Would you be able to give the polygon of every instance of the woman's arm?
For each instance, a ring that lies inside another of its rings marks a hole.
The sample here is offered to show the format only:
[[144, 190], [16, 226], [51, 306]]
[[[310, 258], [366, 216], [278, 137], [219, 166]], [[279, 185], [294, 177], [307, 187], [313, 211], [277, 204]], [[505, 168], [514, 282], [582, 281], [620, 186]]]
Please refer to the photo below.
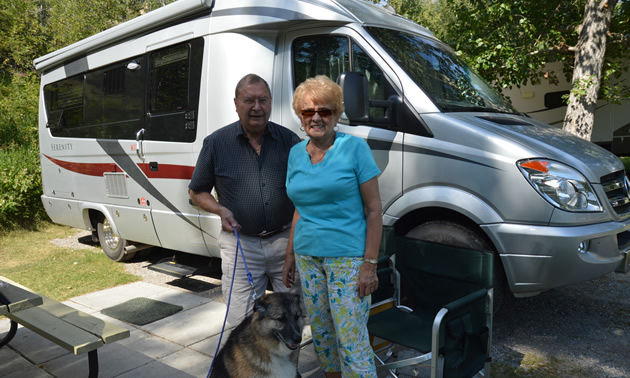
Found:
[[[382, 208], [378, 185], [378, 177], [376, 176], [360, 185], [360, 192], [362, 197], [366, 219], [366, 242], [365, 246], [364, 259], [374, 260], [378, 259], [379, 250], [382, 234]], [[361, 298], [374, 292], [378, 286], [378, 278], [376, 274], [377, 264], [364, 261], [360, 269], [357, 290]]]
[[295, 258], [293, 246], [293, 241], [296, 223], [300, 219], [300, 215], [296, 209], [295, 209], [286, 251], [285, 259], [282, 271], [282, 278], [283, 282], [287, 288], [291, 288], [295, 280], [295, 272], [296, 268], [295, 263]]

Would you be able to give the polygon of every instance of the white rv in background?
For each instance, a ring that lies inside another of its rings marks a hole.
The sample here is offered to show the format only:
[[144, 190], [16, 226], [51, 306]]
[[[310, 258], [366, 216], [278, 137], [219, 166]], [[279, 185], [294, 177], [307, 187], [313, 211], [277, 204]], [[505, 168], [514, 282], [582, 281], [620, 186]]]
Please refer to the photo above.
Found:
[[[344, 90], [345, 114], [339, 122], [340, 131], [366, 139], [382, 172], [379, 179], [385, 233], [495, 252], [497, 298], [504, 283], [517, 296], [530, 296], [549, 289], [595, 278], [613, 271], [626, 272], [630, 269], [630, 208], [629, 187], [622, 162], [607, 150], [519, 113], [449, 48], [423, 27], [364, 0], [180, 0], [40, 58], [33, 63], [41, 74], [39, 129], [43, 185], [42, 202], [53, 222], [94, 231], [107, 255], [118, 262], [130, 259], [135, 249], [149, 245], [204, 256], [219, 257], [220, 218], [191, 205], [187, 189], [205, 136], [237, 119], [233, 101], [235, 85], [244, 74], [255, 73], [266, 79], [272, 88], [272, 120], [306, 137], [291, 106], [294, 89], [306, 78], [321, 74], [339, 81]], [[543, 109], [543, 103], [522, 110]], [[536, 92], [532, 100], [545, 98]]]
[[[569, 93], [570, 85], [562, 71], [562, 63], [556, 62], [547, 64], [542, 71], [547, 72], [554, 72], [559, 79], [557, 84], [553, 84], [546, 80], [542, 80], [539, 84], [534, 85], [530, 84], [521, 87], [503, 90], [503, 94], [509, 97], [516, 110], [527, 114], [536, 119], [556, 127], [562, 128], [567, 108], [566, 103], [561, 97]], [[613, 104], [600, 99], [597, 104], [591, 141], [609, 150], [618, 155], [630, 155], [630, 100], [625, 100], [618, 104]], [[630, 86], [630, 73], [625, 72], [619, 80]]]

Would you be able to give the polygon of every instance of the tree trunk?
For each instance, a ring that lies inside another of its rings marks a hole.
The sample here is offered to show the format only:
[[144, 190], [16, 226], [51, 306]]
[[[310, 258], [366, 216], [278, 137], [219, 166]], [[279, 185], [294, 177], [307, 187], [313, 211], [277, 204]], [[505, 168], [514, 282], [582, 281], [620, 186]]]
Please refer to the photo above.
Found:
[[618, 0], [587, 0], [582, 28], [578, 41], [572, 83], [572, 88], [564, 121], [563, 129], [586, 140], [591, 140], [594, 121], [594, 114], [601, 82], [601, 75], [606, 49], [607, 34], [610, 26], [613, 10]]

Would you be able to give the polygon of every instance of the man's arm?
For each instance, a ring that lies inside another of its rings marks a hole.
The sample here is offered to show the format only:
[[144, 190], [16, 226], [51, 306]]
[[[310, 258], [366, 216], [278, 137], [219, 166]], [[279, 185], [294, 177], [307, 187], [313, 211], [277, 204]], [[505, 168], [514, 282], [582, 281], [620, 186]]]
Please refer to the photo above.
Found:
[[241, 227], [234, 217], [233, 213], [227, 208], [218, 203], [212, 194], [208, 192], [197, 192], [189, 189], [189, 193], [192, 203], [205, 211], [219, 215], [221, 219], [222, 229], [228, 232], [232, 232], [235, 227], [239, 232]]

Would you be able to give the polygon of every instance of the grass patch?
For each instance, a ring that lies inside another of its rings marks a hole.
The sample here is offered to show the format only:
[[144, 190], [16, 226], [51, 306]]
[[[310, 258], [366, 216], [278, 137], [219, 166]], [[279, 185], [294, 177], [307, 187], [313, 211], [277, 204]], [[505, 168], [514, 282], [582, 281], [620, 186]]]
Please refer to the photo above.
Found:
[[37, 231], [23, 230], [17, 230], [0, 233], [0, 274], [35, 291], [58, 301], [63, 301], [76, 296], [140, 280], [140, 278], [127, 272], [122, 264], [114, 262], [105, 256], [100, 249], [96, 251], [89, 249], [76, 249], [57, 246], [49, 241], [58, 238], [65, 238], [75, 234], [78, 230], [68, 227], [44, 222]]
[[593, 376], [581, 368], [573, 366], [569, 366], [561, 359], [554, 357], [548, 359], [535, 353], [527, 353], [524, 355], [519, 355], [521, 358], [507, 358], [505, 362], [494, 360], [491, 366], [490, 378], [551, 378], [564, 377], [585, 378]]

